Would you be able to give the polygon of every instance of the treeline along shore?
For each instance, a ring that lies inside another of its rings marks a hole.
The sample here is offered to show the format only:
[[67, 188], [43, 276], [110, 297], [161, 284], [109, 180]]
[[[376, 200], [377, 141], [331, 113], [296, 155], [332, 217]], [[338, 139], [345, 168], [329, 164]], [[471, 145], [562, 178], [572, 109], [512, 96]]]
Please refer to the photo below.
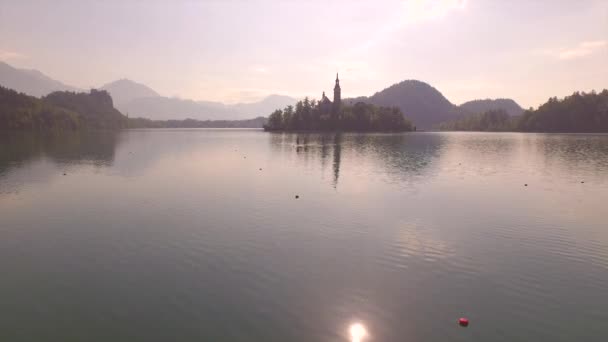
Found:
[[[275, 110], [267, 119], [263, 117], [247, 120], [154, 120], [139, 118], [129, 118], [114, 107], [112, 98], [107, 91], [93, 89], [87, 92], [56, 91], [40, 98], [23, 94], [11, 89], [0, 86], [0, 130], [70, 130], [93, 129], [162, 128], [234, 128], [238, 127], [259, 128], [263, 126], [268, 131], [313, 131], [404, 132], [416, 130], [415, 123], [407, 119], [407, 108], [374, 105], [361, 101], [353, 104], [345, 103], [328, 109], [323, 107], [323, 103], [307, 98], [283, 109]], [[445, 121], [434, 128], [441, 130], [452, 131], [540, 132], [573, 133], [597, 133], [608, 132], [608, 89], [600, 92], [576, 92], [562, 99], [553, 97], [536, 109], [525, 110], [522, 115], [513, 115], [499, 108], [479, 113], [455, 116], [454, 120]]]
[[510, 116], [505, 110], [492, 110], [481, 113], [470, 114], [459, 119], [440, 124], [439, 129], [449, 131], [468, 131], [523, 132], [588, 133], [601, 133], [608, 132], [608, 90], [604, 89], [600, 94], [593, 91], [589, 93], [577, 92], [562, 99], [553, 97], [536, 109], [525, 110], [522, 115]]
[[142, 118], [130, 118], [124, 115], [114, 108], [112, 98], [107, 91], [93, 89], [88, 93], [81, 93], [66, 91], [56, 91], [40, 98], [31, 96], [0, 86], [0, 130], [70, 130], [95, 129], [159, 128], [261, 128], [267, 120], [263, 117], [245, 120], [195, 120], [191, 119], [179, 120], [153, 120]]

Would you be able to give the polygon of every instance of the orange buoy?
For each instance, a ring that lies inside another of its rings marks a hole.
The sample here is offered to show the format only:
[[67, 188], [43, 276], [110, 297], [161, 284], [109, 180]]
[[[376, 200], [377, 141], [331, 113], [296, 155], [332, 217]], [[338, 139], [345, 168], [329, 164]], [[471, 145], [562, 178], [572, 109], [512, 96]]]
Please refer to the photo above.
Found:
[[467, 318], [461, 317], [463, 318], [459, 318], [459, 325], [465, 327], [467, 327], [469, 324], [469, 320]]

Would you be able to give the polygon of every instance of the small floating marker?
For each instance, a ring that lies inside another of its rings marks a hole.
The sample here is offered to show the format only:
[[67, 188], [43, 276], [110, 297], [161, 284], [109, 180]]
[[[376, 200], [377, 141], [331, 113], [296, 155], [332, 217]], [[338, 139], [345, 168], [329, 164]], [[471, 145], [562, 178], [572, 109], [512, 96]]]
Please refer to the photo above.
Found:
[[298, 199], [299, 199], [299, 195], [295, 195], [295, 198]]
[[259, 168], [260, 172], [262, 169], [263, 168]]
[[67, 175], [64, 171], [63, 175], [66, 176]]
[[586, 183], [583, 181], [581, 181], [581, 184]]
[[529, 185], [527, 183], [523, 185], [527, 187]]
[[461, 319], [460, 317], [458, 321], [460, 326], [467, 327], [469, 324], [469, 320], [466, 318], [462, 317]]

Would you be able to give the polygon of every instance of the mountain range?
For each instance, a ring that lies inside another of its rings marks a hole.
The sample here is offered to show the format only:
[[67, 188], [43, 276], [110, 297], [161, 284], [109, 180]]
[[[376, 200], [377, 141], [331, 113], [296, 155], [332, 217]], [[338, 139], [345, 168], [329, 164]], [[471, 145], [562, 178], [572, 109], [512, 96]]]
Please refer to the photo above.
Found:
[[[175, 119], [179, 120], [188, 118], [199, 120], [240, 120], [269, 115], [273, 110], [295, 104], [297, 99], [282, 95], [270, 95], [260, 101], [251, 103], [227, 104], [209, 101], [199, 101], [163, 96], [145, 85], [126, 79], [122, 79], [104, 85], [99, 88], [109, 92], [117, 109], [130, 117], [139, 117], [157, 120]], [[502, 109], [511, 115], [520, 115], [524, 110], [512, 99], [490, 99], [469, 101], [459, 106], [452, 103], [440, 92], [429, 84], [416, 80], [406, 80], [391, 86], [370, 96], [344, 99], [344, 103], [351, 104], [360, 101], [380, 106], [396, 106], [420, 129], [429, 129], [437, 127], [439, 123], [461, 118], [468, 114], [497, 109]], [[32, 96], [40, 97], [57, 90], [84, 91], [53, 79], [36, 70], [18, 69], [0, 61], [0, 85], [19, 91]]]
[[[131, 117], [141, 117], [156, 120], [162, 120], [173, 119], [180, 120], [188, 118], [199, 120], [236, 120], [249, 119], [260, 116], [266, 116], [275, 109], [295, 104], [297, 100], [288, 96], [280, 95], [270, 95], [257, 102], [247, 103], [227, 104], [209, 101], [198, 101], [162, 96], [148, 86], [126, 79], [121, 79], [101, 86], [99, 89], [108, 91], [111, 95], [116, 108], [123, 113]], [[54, 91], [64, 91], [85, 92], [85, 90], [70, 86], [51, 78], [36, 70], [19, 69], [0, 61], [0, 85], [26, 94], [31, 96], [42, 97]]]
[[0, 61], [0, 85], [19, 91], [31, 96], [40, 97], [48, 94], [54, 91], [83, 91], [80, 89], [64, 84], [45, 75], [38, 70], [20, 69], [15, 68], [6, 63]]
[[399, 107], [406, 117], [410, 119], [418, 128], [427, 129], [436, 128], [439, 123], [460, 119], [468, 114], [481, 113], [491, 110], [502, 109], [511, 115], [521, 115], [524, 111], [513, 99], [495, 99], [475, 100], [464, 103], [459, 106], [453, 104], [440, 92], [429, 84], [416, 80], [406, 80], [391, 86], [368, 97], [349, 98], [344, 100], [347, 104], [353, 104], [360, 101], [380, 106], [394, 106]]

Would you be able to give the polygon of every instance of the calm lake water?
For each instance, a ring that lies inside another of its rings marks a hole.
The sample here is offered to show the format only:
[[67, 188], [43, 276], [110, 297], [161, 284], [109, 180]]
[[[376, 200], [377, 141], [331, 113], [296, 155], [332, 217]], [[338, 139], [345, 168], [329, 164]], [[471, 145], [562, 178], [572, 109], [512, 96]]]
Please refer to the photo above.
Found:
[[[0, 133], [0, 341], [349, 341], [348, 326], [356, 321], [366, 326], [369, 341], [608, 341], [608, 135], [555, 135], [502, 133], [316, 134], [271, 134], [256, 130], [138, 130], [63, 136]], [[456, 320], [463, 315], [472, 321], [468, 328], [459, 327]]]

